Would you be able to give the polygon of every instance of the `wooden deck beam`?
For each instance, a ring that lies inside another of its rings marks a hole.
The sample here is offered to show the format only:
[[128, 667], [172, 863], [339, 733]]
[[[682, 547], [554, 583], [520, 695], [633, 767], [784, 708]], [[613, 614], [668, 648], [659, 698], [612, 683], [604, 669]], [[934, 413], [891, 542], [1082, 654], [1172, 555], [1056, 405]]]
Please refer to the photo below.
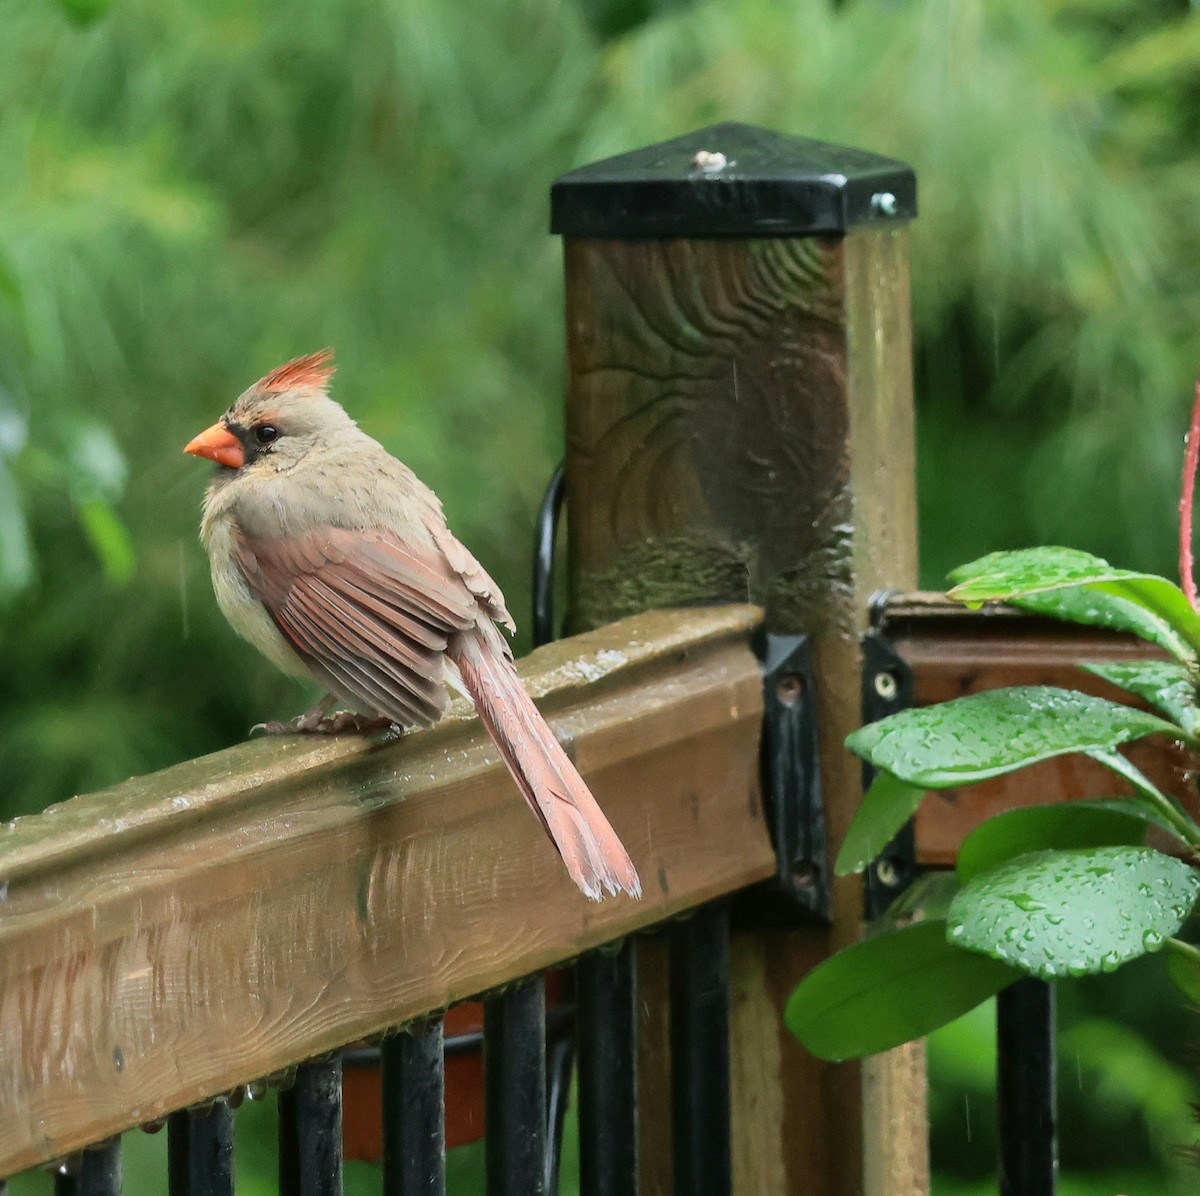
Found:
[[[1165, 658], [1165, 654], [1138, 638], [1021, 613], [1009, 607], [989, 606], [974, 612], [937, 594], [915, 593], [892, 596], [884, 610], [884, 630], [914, 673], [914, 704], [926, 705], [977, 692], [1013, 685], [1056, 685], [1142, 706], [1138, 701], [1080, 668], [1081, 663]], [[918, 863], [933, 867], [952, 867], [962, 838], [981, 822], [1004, 809], [1052, 801], [1117, 796], [1132, 792], [1131, 786], [1085, 755], [1068, 755], [977, 784], [932, 792], [917, 811], [915, 826]], [[1194, 808], [1197, 792], [1187, 778], [1190, 766], [1178, 745], [1155, 738], [1133, 744], [1127, 754], [1157, 784]]]
[[574, 888], [465, 702], [436, 727], [381, 746], [357, 737], [260, 739], [0, 826], [0, 1177], [17, 1171], [561, 961], [775, 872], [757, 785], [762, 679], [748, 640], [760, 614], [751, 606], [650, 613], [540, 649], [522, 663], [525, 679], [631, 852], [643, 879], [645, 898], [588, 903]]

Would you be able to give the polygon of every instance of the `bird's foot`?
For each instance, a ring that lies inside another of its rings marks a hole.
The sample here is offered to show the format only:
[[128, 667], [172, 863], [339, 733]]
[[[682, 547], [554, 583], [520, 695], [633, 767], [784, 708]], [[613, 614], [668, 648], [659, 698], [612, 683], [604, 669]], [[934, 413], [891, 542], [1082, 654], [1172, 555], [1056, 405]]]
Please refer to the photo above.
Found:
[[335, 734], [349, 732], [364, 734], [393, 729], [395, 725], [389, 718], [366, 716], [350, 711], [340, 711], [332, 715], [326, 713], [329, 704], [319, 704], [305, 713], [287, 722], [269, 721], [254, 725], [251, 729], [251, 734], [260, 731], [266, 735], [293, 734]]
[[314, 729], [320, 733], [334, 734], [347, 731], [364, 734], [393, 729], [396, 725], [390, 718], [366, 716], [350, 711], [340, 711], [333, 715], [323, 718]]

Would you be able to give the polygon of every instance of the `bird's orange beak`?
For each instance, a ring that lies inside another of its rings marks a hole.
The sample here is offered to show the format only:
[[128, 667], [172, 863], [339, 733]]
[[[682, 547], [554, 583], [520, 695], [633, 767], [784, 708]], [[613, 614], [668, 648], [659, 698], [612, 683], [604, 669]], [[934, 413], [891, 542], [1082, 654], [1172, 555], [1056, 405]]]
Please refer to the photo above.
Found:
[[243, 449], [236, 436], [222, 423], [218, 422], [199, 434], [186, 445], [183, 451], [188, 454], [207, 458], [229, 468], [238, 469], [244, 465], [245, 457]]

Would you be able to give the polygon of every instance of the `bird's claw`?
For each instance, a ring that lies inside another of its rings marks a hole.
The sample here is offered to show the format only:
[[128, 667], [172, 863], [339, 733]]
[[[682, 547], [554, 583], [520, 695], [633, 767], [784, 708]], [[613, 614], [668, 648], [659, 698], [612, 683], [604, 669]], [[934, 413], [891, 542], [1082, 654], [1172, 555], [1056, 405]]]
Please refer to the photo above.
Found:
[[250, 730], [251, 735], [260, 731], [266, 735], [295, 734], [336, 734], [348, 732], [363, 734], [392, 729], [396, 726], [389, 718], [364, 716], [351, 711], [340, 711], [332, 715], [321, 715], [314, 717], [311, 711], [286, 722], [272, 720], [255, 724]]
[[275, 720], [258, 723], [252, 726], [249, 733], [251, 736], [260, 731], [265, 735], [275, 735], [289, 733], [300, 729], [293, 725], [297, 720], [292, 720], [292, 724]]
[[339, 711], [333, 715], [323, 718], [316, 729], [321, 733], [335, 734], [347, 731], [363, 734], [392, 729], [395, 725], [391, 719], [384, 717], [373, 717], [361, 715], [350, 711]]

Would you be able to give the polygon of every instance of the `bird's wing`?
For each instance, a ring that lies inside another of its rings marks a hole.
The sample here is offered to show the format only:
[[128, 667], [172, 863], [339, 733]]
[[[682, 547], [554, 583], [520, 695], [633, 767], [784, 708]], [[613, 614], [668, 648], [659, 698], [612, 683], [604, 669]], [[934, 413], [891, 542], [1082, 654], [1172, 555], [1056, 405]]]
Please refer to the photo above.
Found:
[[286, 539], [238, 538], [234, 556], [243, 575], [278, 627], [314, 674], [337, 696], [352, 703], [361, 712], [377, 712], [405, 725], [428, 725], [438, 719], [446, 706], [444, 653], [450, 634], [472, 627], [480, 616], [479, 600], [439, 544], [406, 542], [389, 531], [324, 527], [303, 537]]
[[443, 522], [432, 516], [426, 516], [425, 524], [451, 567], [461, 578], [466, 586], [494, 621], [507, 628], [510, 633], [515, 631], [515, 624], [505, 604], [503, 596], [498, 586], [471, 552], [452, 534]]

